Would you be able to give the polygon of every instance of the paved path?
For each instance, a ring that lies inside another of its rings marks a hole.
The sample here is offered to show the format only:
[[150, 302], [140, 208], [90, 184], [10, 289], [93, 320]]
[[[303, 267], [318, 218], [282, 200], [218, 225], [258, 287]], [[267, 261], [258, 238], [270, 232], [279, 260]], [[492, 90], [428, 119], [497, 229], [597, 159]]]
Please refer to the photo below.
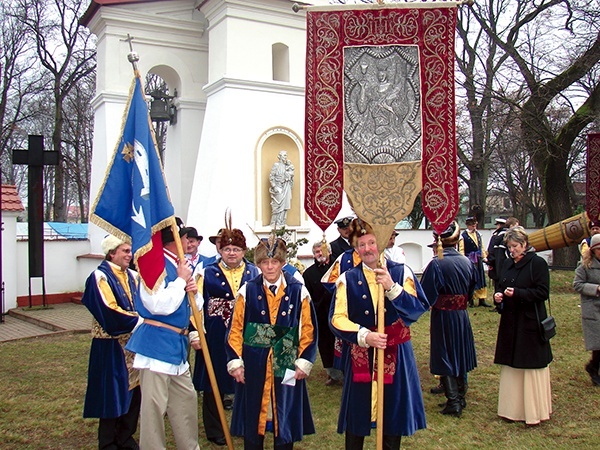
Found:
[[85, 306], [73, 303], [65, 303], [52, 305], [47, 309], [35, 309], [29, 310], [25, 308], [18, 308], [11, 310], [4, 317], [4, 322], [0, 322], [0, 343], [10, 341], [54, 334], [58, 333], [89, 332], [91, 328], [92, 317]]

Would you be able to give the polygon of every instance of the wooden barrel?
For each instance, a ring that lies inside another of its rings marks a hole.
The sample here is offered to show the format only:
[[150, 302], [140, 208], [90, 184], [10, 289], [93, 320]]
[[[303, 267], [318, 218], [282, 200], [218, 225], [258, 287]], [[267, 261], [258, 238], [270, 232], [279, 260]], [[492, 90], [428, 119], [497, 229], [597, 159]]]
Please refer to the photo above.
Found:
[[583, 239], [590, 236], [590, 230], [588, 214], [584, 212], [531, 233], [529, 236], [529, 242], [537, 251], [552, 250], [574, 245], [580, 244]]

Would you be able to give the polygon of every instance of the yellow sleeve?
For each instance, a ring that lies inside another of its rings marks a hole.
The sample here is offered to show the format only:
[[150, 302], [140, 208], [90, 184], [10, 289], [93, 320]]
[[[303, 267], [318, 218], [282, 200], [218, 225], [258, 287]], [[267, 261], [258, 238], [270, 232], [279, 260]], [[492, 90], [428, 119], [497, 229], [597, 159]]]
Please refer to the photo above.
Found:
[[243, 341], [245, 306], [245, 299], [243, 295], [239, 295], [236, 301], [233, 314], [230, 331], [228, 337], [228, 345], [235, 351], [239, 358], [242, 358]]
[[314, 325], [312, 321], [310, 297], [306, 296], [301, 303], [301, 313], [300, 334], [299, 332], [300, 337], [298, 350], [298, 354], [301, 355], [307, 347], [313, 343], [315, 339]]
[[463, 255], [465, 254], [464, 245], [464, 239], [461, 237], [459, 240], [458, 247], [458, 251]]
[[106, 279], [103, 277], [97, 281], [97, 285], [99, 290], [102, 295], [103, 300], [107, 307], [120, 313], [133, 316], [138, 316], [138, 314], [133, 311], [128, 311], [121, 308], [118, 304], [113, 292], [108, 283]]
[[332, 316], [331, 323], [335, 328], [341, 331], [354, 332], [358, 332], [360, 328], [359, 325], [351, 321], [348, 317], [346, 285], [342, 282], [339, 282], [337, 287], [334, 312]]

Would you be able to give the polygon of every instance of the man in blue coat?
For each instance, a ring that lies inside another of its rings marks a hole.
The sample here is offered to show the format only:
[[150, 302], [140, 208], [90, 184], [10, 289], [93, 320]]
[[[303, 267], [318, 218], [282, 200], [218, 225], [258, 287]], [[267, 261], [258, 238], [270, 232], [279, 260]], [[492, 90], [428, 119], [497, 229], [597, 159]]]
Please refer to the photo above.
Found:
[[[227, 358], [225, 352], [225, 336], [232, 317], [234, 304], [239, 290], [245, 283], [259, 275], [257, 267], [244, 258], [247, 249], [245, 236], [241, 230], [225, 228], [221, 232], [221, 260], [204, 268], [200, 273], [197, 283], [204, 299], [204, 324], [208, 349], [222, 399], [234, 393], [234, 381], [227, 371]], [[195, 331], [190, 336], [191, 343], [196, 352], [193, 380], [196, 391], [204, 391], [202, 404], [203, 420], [207, 439], [217, 445], [224, 446], [226, 442], [214, 394], [207, 371], [205, 360]]]
[[466, 404], [467, 374], [477, 366], [475, 344], [471, 325], [467, 309], [468, 300], [472, 297], [475, 284], [474, 267], [468, 258], [458, 252], [455, 247], [460, 237], [460, 227], [455, 221], [440, 235], [434, 233], [435, 242], [440, 241], [443, 248], [443, 257], [435, 256], [425, 269], [420, 282], [432, 306], [430, 320], [430, 372], [441, 377], [441, 381], [447, 400], [445, 407], [439, 412], [459, 417]]
[[136, 449], [139, 447], [133, 437], [137, 427], [141, 400], [138, 371], [132, 368], [133, 354], [124, 349], [132, 331], [141, 319], [134, 309], [134, 298], [137, 294], [137, 274], [128, 268], [132, 255], [130, 245], [109, 234], [101, 243], [105, 259], [86, 281], [82, 302], [93, 315], [92, 334], [92, 343], [90, 352], [87, 389], [85, 399], [83, 417], [88, 418], [99, 418], [98, 435], [99, 449]]
[[[330, 315], [330, 325], [333, 332], [344, 341], [342, 361], [344, 361], [344, 384], [338, 424], [338, 433], [345, 433], [345, 446], [347, 450], [360, 450], [376, 419], [378, 386], [372, 383], [377, 378], [375, 349], [384, 349], [384, 422], [375, 426], [383, 426], [383, 444], [386, 449], [400, 449], [402, 436], [412, 435], [418, 430], [426, 427], [425, 414], [418, 372], [410, 338], [410, 325], [429, 309], [429, 303], [418, 281], [408, 266], [386, 260], [383, 266], [379, 267], [379, 251], [374, 233], [370, 225], [358, 218], [350, 224], [350, 240], [362, 260], [361, 264], [341, 274], [336, 283], [336, 292]], [[377, 304], [379, 285], [384, 289], [385, 313], [385, 333], [377, 333]]]
[[263, 273], [245, 284], [239, 291], [226, 343], [229, 372], [236, 382], [236, 388], [231, 427], [232, 434], [244, 437], [244, 450], [262, 450], [264, 446], [264, 437], [267, 430], [274, 433], [274, 449], [279, 450], [292, 450], [294, 442], [302, 440], [304, 434], [313, 434], [315, 430], [310, 408], [306, 383], [316, 357], [317, 341], [316, 314], [306, 286], [282, 270], [286, 260], [286, 242], [273, 236], [268, 241], [262, 240], [255, 250], [255, 262]]

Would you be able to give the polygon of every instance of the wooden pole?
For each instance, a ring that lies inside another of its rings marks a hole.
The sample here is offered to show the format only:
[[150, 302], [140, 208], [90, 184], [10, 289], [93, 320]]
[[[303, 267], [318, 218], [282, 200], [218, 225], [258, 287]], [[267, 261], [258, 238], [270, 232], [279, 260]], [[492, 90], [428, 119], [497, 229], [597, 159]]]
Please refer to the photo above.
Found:
[[[216, 378], [204, 332], [203, 319], [199, 311], [192, 293], [188, 292], [188, 298], [192, 311], [192, 315], [196, 323], [202, 351], [205, 362], [207, 374], [208, 373], [215, 400], [228, 449], [233, 450], [234, 448], [233, 443], [224, 410], [221, 396]], [[171, 230], [175, 239], [177, 250], [177, 255], [180, 260], [185, 260], [185, 255], [182, 246], [178, 228], [174, 219], [171, 225]]]
[[[377, 352], [377, 406], [376, 410], [377, 414], [377, 450], [383, 450], [384, 401], [384, 349], [378, 348], [376, 354]], [[385, 299], [383, 286], [379, 283], [378, 287], [377, 310], [377, 333], [385, 333], [385, 312], [384, 303]], [[382, 267], [385, 263], [385, 257], [383, 251], [380, 255], [379, 267]]]

